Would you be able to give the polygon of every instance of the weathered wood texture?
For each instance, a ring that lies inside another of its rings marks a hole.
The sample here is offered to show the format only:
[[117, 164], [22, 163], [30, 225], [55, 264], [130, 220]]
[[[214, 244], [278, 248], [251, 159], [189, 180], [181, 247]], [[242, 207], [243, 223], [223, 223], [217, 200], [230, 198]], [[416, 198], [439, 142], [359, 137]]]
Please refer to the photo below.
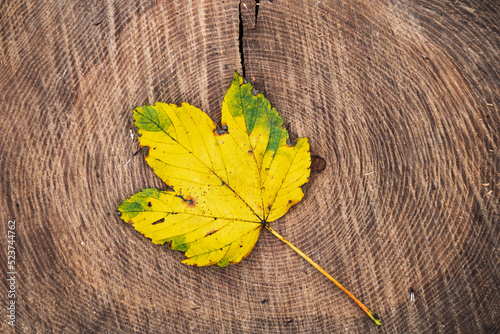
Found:
[[[0, 121], [1, 265], [3, 278], [7, 261], [7, 221], [15, 219], [17, 227], [17, 306], [16, 333], [185, 333], [329, 333], [498, 333], [500, 329], [500, 273], [499, 264], [500, 206], [500, 150], [499, 5], [497, 1], [394, 1], [384, 0], [282, 1], [228, 1], [22, 1], [3, 1], [0, 6]], [[313, 173], [305, 199], [272, 226], [318, 262], [373, 310], [383, 315], [384, 324], [378, 329], [349, 298], [276, 238], [264, 231], [252, 254], [240, 264], [223, 268], [194, 268], [180, 264], [181, 253], [154, 245], [113, 214], [121, 201], [143, 188], [164, 186], [137, 152], [138, 142], [130, 137], [133, 107], [157, 101], [194, 103], [219, 121], [221, 102], [235, 69], [241, 72], [240, 37], [246, 77], [260, 89], [281, 113], [293, 136], [309, 136], [313, 153], [325, 159], [326, 169]], [[7, 332], [7, 283], [4, 278], [0, 287], [0, 332]], [[409, 299], [413, 289], [416, 301]]]

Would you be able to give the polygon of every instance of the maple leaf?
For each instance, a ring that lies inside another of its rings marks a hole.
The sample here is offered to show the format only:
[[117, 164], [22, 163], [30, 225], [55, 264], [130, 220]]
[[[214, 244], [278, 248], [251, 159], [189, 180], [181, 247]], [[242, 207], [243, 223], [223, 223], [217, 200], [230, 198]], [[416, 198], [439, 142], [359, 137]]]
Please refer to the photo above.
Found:
[[[309, 181], [311, 158], [307, 138], [300, 138], [293, 144], [279, 114], [262, 94], [256, 92], [236, 71], [234, 79], [225, 96], [222, 107], [222, 127], [218, 128], [209, 116], [194, 106], [184, 103], [179, 106], [159, 102], [152, 106], [142, 106], [134, 110], [135, 124], [138, 128], [140, 145], [146, 149], [146, 161], [168, 186], [168, 190], [146, 189], [123, 202], [118, 209], [119, 216], [156, 244], [169, 243], [172, 249], [184, 251], [186, 258], [182, 263], [199, 266], [216, 265], [221, 267], [239, 262], [250, 253], [258, 239], [261, 229], [265, 228], [291, 247], [364, 307], [361, 303], [313, 261], [268, 225], [282, 216], [305, 196], [302, 187]], [[374, 319], [373, 315], [365, 306], [365, 311]]]
[[279, 114], [261, 94], [252, 94], [252, 85], [243, 83], [243, 78], [236, 74], [223, 102], [222, 111], [222, 130], [202, 111], [186, 103], [179, 105], [159, 103], [153, 106], [143, 106], [134, 110], [135, 125], [139, 128], [139, 144], [147, 149], [146, 160], [156, 173], [173, 191], [147, 189], [127, 200], [118, 208], [124, 220], [133, 224], [135, 228], [157, 244], [170, 243], [172, 249], [186, 251], [183, 263], [201, 266], [216, 264], [221, 267], [241, 261], [253, 248], [264, 225], [279, 218], [294, 204], [300, 201], [304, 194], [301, 187], [308, 182], [310, 161], [309, 145], [306, 138], [300, 138], [295, 145], [290, 145], [288, 133]]

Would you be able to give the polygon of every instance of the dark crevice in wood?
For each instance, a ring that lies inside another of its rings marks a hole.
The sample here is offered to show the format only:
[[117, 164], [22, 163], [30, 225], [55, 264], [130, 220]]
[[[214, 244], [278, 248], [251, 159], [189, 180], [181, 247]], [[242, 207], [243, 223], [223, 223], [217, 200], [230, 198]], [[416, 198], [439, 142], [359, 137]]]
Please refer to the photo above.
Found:
[[245, 65], [243, 47], [243, 21], [241, 8], [242, 4], [240, 0], [239, 7], [239, 46], [240, 60], [243, 78], [247, 77], [246, 76]]
[[256, 0], [255, 3], [255, 22], [254, 29], [258, 28], [257, 27], [258, 14], [260, 5], [260, 0]]
[[318, 155], [313, 154], [311, 157], [311, 162], [310, 169], [312, 173], [319, 173], [323, 171], [326, 167], [326, 162], [324, 158]]

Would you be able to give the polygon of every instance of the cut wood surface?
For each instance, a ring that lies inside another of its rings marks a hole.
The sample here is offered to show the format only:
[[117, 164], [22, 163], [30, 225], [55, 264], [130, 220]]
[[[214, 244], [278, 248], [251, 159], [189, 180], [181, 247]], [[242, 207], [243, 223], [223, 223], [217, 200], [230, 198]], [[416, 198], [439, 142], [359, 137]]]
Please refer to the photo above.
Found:
[[[6, 277], [8, 220], [16, 222], [16, 308], [15, 329], [7, 323], [10, 284], [3, 278], [0, 287], [0, 333], [498, 333], [500, 329], [500, 72], [500, 4], [495, 1], [336, 1], [158, 1], [11, 1], [0, 4], [0, 132], [2, 136], [0, 160], [1, 278]], [[379, 328], [341, 291], [273, 235], [264, 230], [252, 253], [240, 263], [224, 268], [181, 265], [182, 253], [153, 244], [114, 214], [121, 201], [145, 188], [165, 186], [140, 155], [131, 109], [158, 101], [196, 105], [219, 122], [222, 99], [237, 69], [278, 109], [293, 137], [308, 137], [315, 160], [305, 198], [271, 226], [312, 258], [384, 320]]]

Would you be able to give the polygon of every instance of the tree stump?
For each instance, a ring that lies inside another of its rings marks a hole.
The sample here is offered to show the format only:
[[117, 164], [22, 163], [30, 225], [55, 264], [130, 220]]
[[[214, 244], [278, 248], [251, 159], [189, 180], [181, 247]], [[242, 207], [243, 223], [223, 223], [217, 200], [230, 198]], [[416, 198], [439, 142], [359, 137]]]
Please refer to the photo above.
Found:
[[[500, 227], [499, 2], [441, 1], [270, 1], [114, 1], [10, 1], [0, 5], [0, 100], [2, 107], [0, 169], [2, 249], [0, 253], [2, 272], [7, 273], [9, 221], [15, 221], [15, 273], [6, 275], [0, 290], [3, 311], [0, 332], [41, 333], [495, 333], [500, 332], [500, 294], [499, 243]], [[251, 254], [238, 265], [222, 268], [181, 265], [182, 253], [152, 243], [114, 215], [121, 201], [147, 187], [165, 188], [139, 153], [131, 109], [158, 101], [194, 104], [218, 122], [223, 98], [235, 70], [240, 72], [277, 107], [294, 138], [308, 136], [315, 159], [305, 198], [272, 226], [329, 272], [384, 320], [378, 328], [349, 298], [300, 257], [265, 230]], [[7, 323], [9, 301], [15, 300], [15, 329]], [[7, 297], [12, 285], [5, 278], [15, 276], [15, 298]]]

